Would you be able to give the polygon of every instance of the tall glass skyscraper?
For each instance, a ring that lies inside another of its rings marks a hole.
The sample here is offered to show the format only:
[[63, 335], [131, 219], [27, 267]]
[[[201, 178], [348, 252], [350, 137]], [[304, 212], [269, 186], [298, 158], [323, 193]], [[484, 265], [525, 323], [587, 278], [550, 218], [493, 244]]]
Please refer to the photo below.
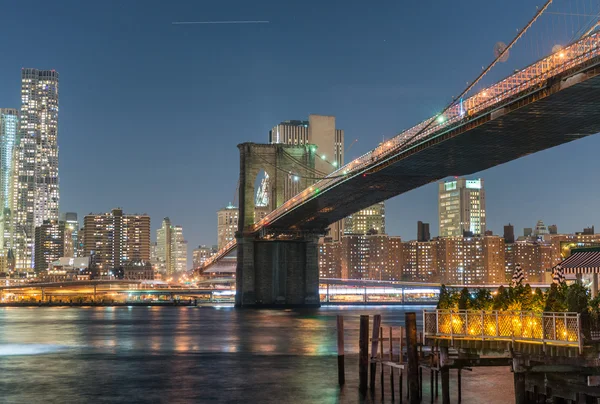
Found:
[[15, 154], [15, 166], [12, 208], [13, 215], [12, 238], [12, 246], [15, 259], [15, 268], [19, 270], [27, 270], [33, 267], [34, 235], [35, 226], [39, 226], [46, 220], [59, 220], [58, 142], [58, 92], [59, 76], [57, 71], [23, 68], [21, 75], [21, 109], [18, 142]]
[[486, 230], [486, 216], [484, 182], [482, 179], [477, 179], [469, 180], [462, 178], [456, 178], [452, 181], [439, 182], [439, 237], [445, 237], [462, 236], [470, 234], [475, 235], [484, 235]]
[[183, 236], [182, 226], [176, 225], [172, 225], [168, 217], [163, 219], [161, 228], [157, 230], [156, 261], [155, 266], [155, 270], [169, 276], [179, 272], [187, 271], [187, 242]]
[[[5, 258], [7, 255], [7, 250], [10, 246], [10, 224], [11, 217], [10, 213], [13, 175], [13, 155], [18, 135], [18, 130], [19, 110], [10, 108], [0, 108], [0, 256]], [[1, 271], [6, 271], [6, 262], [3, 258]]]

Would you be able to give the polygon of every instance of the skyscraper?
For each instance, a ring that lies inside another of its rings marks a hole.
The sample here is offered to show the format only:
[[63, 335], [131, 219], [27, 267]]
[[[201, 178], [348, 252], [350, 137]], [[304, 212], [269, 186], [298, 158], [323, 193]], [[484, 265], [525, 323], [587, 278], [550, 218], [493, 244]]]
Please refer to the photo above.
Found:
[[380, 202], [353, 214], [344, 219], [344, 234], [385, 234], [385, 202]]
[[18, 125], [19, 113], [17, 109], [5, 108], [0, 108], [0, 254], [2, 266], [0, 267], [0, 271], [5, 271], [6, 256], [10, 247], [10, 240], [11, 218], [10, 211], [13, 182], [14, 164], [13, 159], [15, 146], [18, 136]]
[[184, 239], [182, 226], [178, 225], [172, 226], [171, 237], [171, 268], [175, 273], [182, 272], [187, 270], [187, 241]]
[[218, 220], [218, 226], [217, 230], [218, 234], [218, 249], [220, 249], [226, 245], [229, 242], [235, 238], [235, 234], [238, 228], [238, 208], [230, 204], [217, 212]]
[[453, 181], [439, 182], [439, 237], [445, 237], [462, 236], [468, 233], [475, 235], [484, 235], [486, 228], [485, 193], [483, 179], [468, 180], [461, 178], [457, 178]]
[[63, 214], [61, 219], [65, 224], [66, 229], [70, 232], [71, 238], [72, 250], [69, 251], [67, 250], [64, 256], [67, 257], [77, 257], [79, 252], [79, 245], [78, 241], [79, 237], [79, 224], [77, 214], [76, 212], [67, 212]]
[[163, 219], [161, 228], [157, 229], [156, 236], [156, 264], [155, 270], [164, 274], [170, 275], [174, 272], [171, 266], [171, 233], [172, 227], [169, 217]]
[[35, 271], [39, 272], [47, 270], [51, 265], [55, 261], [62, 257], [72, 256], [72, 251], [73, 247], [71, 230], [66, 225], [66, 221], [46, 220], [41, 226], [37, 226], [35, 230]]
[[[344, 164], [344, 131], [340, 129], [336, 129], [335, 117], [311, 114], [307, 121], [293, 120], [284, 121], [274, 127], [269, 133], [269, 143], [274, 144], [303, 145], [312, 144], [317, 146], [316, 153], [318, 157], [315, 161], [315, 178], [326, 176]], [[335, 241], [339, 241], [342, 233], [342, 222], [333, 223], [329, 228], [329, 236]], [[283, 191], [287, 195], [295, 195], [303, 189], [297, 189], [297, 183], [292, 179], [287, 186], [293, 189], [289, 191]]]
[[41, 70], [26, 68], [21, 72], [21, 105], [18, 144], [15, 150], [15, 171], [13, 175], [12, 226], [12, 247], [15, 258], [16, 269], [28, 269], [33, 267], [34, 233], [35, 227], [42, 225], [45, 220], [58, 220], [59, 212], [58, 147], [58, 94], [59, 74], [53, 70]]
[[183, 236], [183, 230], [181, 226], [177, 225], [172, 225], [168, 217], [163, 219], [161, 228], [157, 229], [157, 237], [155, 270], [163, 273], [167, 275], [173, 275], [174, 273], [187, 270], [187, 242]]
[[429, 223], [425, 223], [421, 221], [418, 221], [417, 226], [417, 241], [419, 242], [423, 242], [430, 241], [431, 237], [430, 236], [430, 232]]
[[509, 223], [509, 224], [504, 226], [504, 231], [503, 236], [505, 243], [514, 243], [515, 239], [514, 230], [514, 226]]
[[101, 275], [107, 275], [110, 270], [120, 267], [130, 261], [137, 260], [150, 261], [150, 217], [145, 214], [124, 215], [122, 209], [113, 209], [110, 213], [100, 214], [89, 214], [84, 217], [84, 256], [94, 255], [94, 260]]

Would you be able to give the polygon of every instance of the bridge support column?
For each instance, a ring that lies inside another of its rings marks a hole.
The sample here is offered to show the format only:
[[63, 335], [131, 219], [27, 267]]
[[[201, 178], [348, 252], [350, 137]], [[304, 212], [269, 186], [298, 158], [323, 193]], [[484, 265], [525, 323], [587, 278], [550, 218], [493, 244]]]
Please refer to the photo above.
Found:
[[320, 306], [319, 291], [318, 250], [318, 237], [310, 235], [299, 239], [289, 240], [267, 240], [250, 237], [238, 237], [238, 250], [236, 307], [282, 307], [311, 306], [316, 307]]

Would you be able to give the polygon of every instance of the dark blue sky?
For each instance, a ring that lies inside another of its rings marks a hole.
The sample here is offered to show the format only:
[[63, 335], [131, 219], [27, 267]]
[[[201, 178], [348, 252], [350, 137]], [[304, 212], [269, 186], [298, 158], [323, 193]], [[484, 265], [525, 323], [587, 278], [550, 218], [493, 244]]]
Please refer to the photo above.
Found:
[[[59, 124], [61, 211], [77, 211], [81, 217], [90, 212], [105, 212], [118, 205], [127, 211], [150, 213], [155, 229], [165, 215], [182, 226], [190, 247], [216, 243], [216, 211], [234, 198], [238, 172], [238, 142], [267, 142], [269, 129], [284, 119], [305, 119], [309, 113], [336, 115], [338, 127], [345, 130], [347, 143], [359, 139], [346, 158], [358, 156], [386, 138], [436, 113], [492, 60], [496, 41], [509, 42], [517, 27], [522, 27], [532, 15], [539, 0], [469, 1], [423, 1], [419, 2], [346, 0], [190, 1], [34, 1], [5, 3], [0, 14], [0, 37], [5, 38], [0, 64], [0, 107], [19, 107], [20, 67], [55, 69], [60, 73], [60, 120]], [[488, 227], [498, 233], [509, 220], [520, 229], [534, 226], [537, 219], [557, 224], [561, 232], [571, 232], [592, 224], [600, 224], [597, 153], [600, 137], [594, 136], [479, 173], [486, 181]], [[387, 202], [387, 233], [414, 239], [417, 220], [429, 221], [437, 235], [437, 189], [434, 183]], [[238, 25], [172, 25], [172, 21], [269, 20], [270, 24]], [[508, 65], [521, 60], [516, 56], [496, 72], [497, 78], [514, 67]]]

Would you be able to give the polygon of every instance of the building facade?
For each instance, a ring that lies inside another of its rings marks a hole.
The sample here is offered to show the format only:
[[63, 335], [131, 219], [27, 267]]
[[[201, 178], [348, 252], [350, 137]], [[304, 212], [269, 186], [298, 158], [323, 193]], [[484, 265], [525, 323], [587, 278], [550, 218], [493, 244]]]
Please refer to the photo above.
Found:
[[93, 256], [94, 263], [101, 274], [106, 274], [112, 269], [121, 267], [127, 262], [134, 260], [150, 261], [150, 216], [143, 214], [124, 215], [122, 209], [113, 209], [110, 213], [100, 214], [89, 214], [84, 217], [84, 247], [83, 256]]
[[184, 237], [183, 232], [182, 226], [176, 225], [172, 227], [171, 236], [171, 268], [175, 273], [187, 271], [188, 267], [187, 260], [187, 242]]
[[66, 212], [61, 219], [65, 224], [66, 230], [67, 228], [71, 235], [70, 245], [70, 249], [65, 251], [65, 257], [78, 257], [79, 249], [79, 224], [77, 214], [76, 212]]
[[331, 237], [326, 237], [319, 244], [318, 250], [319, 278], [328, 278], [337, 279], [342, 278], [342, 271], [341, 242], [337, 241], [333, 241]]
[[205, 261], [209, 258], [215, 253], [217, 252], [217, 249], [212, 246], [200, 245], [199, 247], [193, 250], [192, 256], [193, 264], [193, 268], [198, 268], [202, 266]]
[[58, 139], [58, 98], [59, 76], [56, 71], [24, 68], [21, 75], [21, 104], [18, 143], [15, 149], [15, 168], [13, 176], [12, 221], [12, 245], [16, 268], [22, 270], [30, 269], [33, 265], [34, 237], [35, 227], [42, 225], [45, 220], [59, 220]]
[[168, 217], [163, 219], [161, 228], [157, 229], [157, 241], [155, 250], [154, 265], [156, 271], [167, 275], [172, 275], [178, 272], [187, 271], [187, 241], [184, 239], [182, 226], [176, 225], [172, 225]]
[[380, 202], [353, 214], [344, 219], [344, 235], [353, 234], [385, 234], [385, 202]]
[[73, 246], [72, 241], [72, 235], [70, 230], [64, 221], [46, 220], [41, 226], [37, 226], [35, 230], [35, 271], [40, 273], [49, 269], [55, 261], [62, 257], [72, 257]]
[[218, 221], [217, 228], [218, 249], [222, 248], [229, 242], [235, 239], [235, 234], [238, 229], [238, 218], [239, 212], [238, 208], [230, 204], [217, 212], [217, 217]]
[[0, 204], [1, 208], [0, 213], [0, 263], [1, 261], [0, 271], [4, 272], [7, 270], [6, 265], [6, 257], [11, 246], [10, 232], [11, 226], [11, 216], [12, 198], [14, 167], [14, 154], [15, 148], [18, 138], [19, 110], [10, 108], [0, 108]]
[[449, 237], [462, 236], [468, 234], [472, 236], [477, 235], [484, 235], [486, 230], [486, 216], [484, 183], [482, 179], [469, 180], [462, 178], [457, 178], [453, 181], [439, 182], [439, 237]]
[[375, 234], [368, 234], [364, 235], [356, 234], [349, 234], [343, 236], [340, 244], [341, 248], [341, 277], [344, 279], [365, 279], [370, 280], [393, 281], [400, 280], [402, 276], [402, 265], [403, 259], [402, 244], [399, 237], [391, 237], [387, 235]]

